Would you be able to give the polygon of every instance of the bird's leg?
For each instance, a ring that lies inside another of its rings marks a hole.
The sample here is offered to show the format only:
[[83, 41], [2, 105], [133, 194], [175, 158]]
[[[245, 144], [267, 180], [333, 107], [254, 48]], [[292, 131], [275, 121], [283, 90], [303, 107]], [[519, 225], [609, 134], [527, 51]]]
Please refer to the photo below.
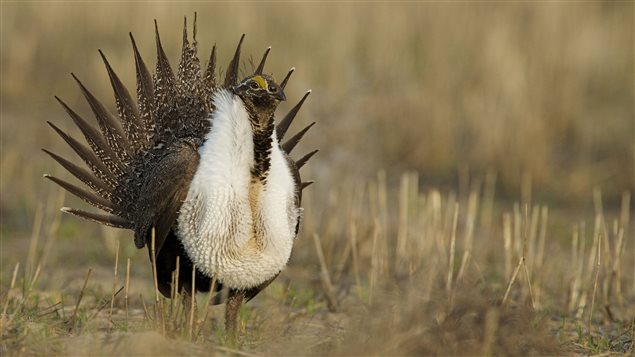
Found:
[[231, 340], [235, 340], [237, 331], [238, 316], [241, 305], [245, 296], [245, 291], [239, 291], [231, 290], [227, 299], [226, 305], [225, 322], [225, 326], [226, 332], [228, 336]]

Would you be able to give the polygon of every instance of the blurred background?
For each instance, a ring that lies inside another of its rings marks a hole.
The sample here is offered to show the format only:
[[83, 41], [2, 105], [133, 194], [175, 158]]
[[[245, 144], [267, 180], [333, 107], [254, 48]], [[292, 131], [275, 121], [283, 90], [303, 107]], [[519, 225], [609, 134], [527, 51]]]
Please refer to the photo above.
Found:
[[[152, 290], [147, 252], [134, 249], [129, 233], [106, 229], [59, 213], [60, 205], [87, 207], [42, 178], [44, 173], [74, 180], [39, 149], [44, 147], [71, 159], [77, 157], [45, 123], [50, 120], [71, 134], [80, 134], [54, 98], [58, 96], [88, 120], [93, 117], [69, 72], [73, 73], [114, 112], [114, 98], [98, 49], [102, 50], [129, 90], [135, 86], [134, 62], [128, 32], [132, 32], [147, 65], [153, 68], [156, 56], [153, 19], [158, 21], [162, 43], [174, 69], [179, 61], [184, 15], [190, 24], [197, 11], [199, 56], [205, 65], [213, 44], [217, 45], [220, 68], [225, 69], [242, 33], [247, 34], [243, 47], [244, 73], [248, 73], [268, 46], [273, 47], [265, 70], [280, 81], [291, 66], [296, 68], [279, 112], [290, 109], [308, 89], [313, 89], [290, 133], [315, 120], [317, 124], [293, 153], [296, 158], [317, 147], [321, 151], [302, 172], [304, 178], [317, 180], [304, 197], [306, 220], [289, 267], [265, 293], [279, 308], [288, 299], [295, 315], [300, 304], [309, 321], [323, 321], [312, 312], [325, 310], [321, 290], [316, 249], [322, 236], [325, 258], [345, 312], [358, 311], [359, 302], [347, 303], [353, 285], [360, 300], [370, 299], [374, 285], [388, 284], [383, 294], [394, 294], [393, 284], [411, 285], [411, 305], [401, 313], [405, 335], [440, 313], [421, 310], [421, 286], [435, 297], [438, 268], [451, 266], [447, 258], [453, 214], [458, 218], [457, 253], [464, 249], [462, 271], [475, 236], [473, 259], [482, 265], [465, 269], [500, 297], [523, 247], [521, 229], [530, 230], [529, 259], [536, 293], [542, 288], [544, 306], [548, 311], [565, 311], [580, 320], [593, 287], [595, 249], [600, 247], [601, 226], [607, 255], [615, 253], [613, 260], [602, 258], [603, 303], [613, 306], [612, 281], [622, 281], [627, 301], [619, 306], [632, 309], [635, 292], [632, 222], [633, 202], [627, 192], [635, 192], [634, 9], [633, 2], [554, 2], [345, 3], [266, 3], [104, 2], [0, 3], [0, 288], [9, 287], [14, 264], [22, 262], [26, 282], [42, 269], [38, 296], [53, 296], [50, 301], [74, 301], [88, 268], [92, 268], [96, 300], [110, 289], [116, 242], [122, 242], [122, 258], [133, 257], [132, 288], [148, 297]], [[539, 237], [548, 259], [532, 258], [532, 237]], [[388, 319], [404, 297], [400, 295], [383, 307]], [[405, 278], [417, 271], [426, 273], [423, 283], [412, 283]], [[386, 330], [384, 315], [371, 313], [380, 331]], [[451, 350], [442, 342], [439, 352], [476, 351], [469, 346]], [[456, 294], [473, 303], [475, 295], [469, 289]], [[493, 350], [504, 355], [530, 354], [526, 351]], [[527, 302], [525, 283], [521, 295], [509, 299]], [[580, 335], [578, 325], [566, 329], [577, 339]], [[490, 310], [490, 300], [482, 300], [482, 314]], [[50, 355], [47, 334], [41, 350]], [[285, 324], [296, 316], [283, 310]], [[484, 330], [480, 324], [467, 329], [472, 333]], [[386, 349], [394, 355], [415, 351]], [[279, 325], [267, 309], [263, 316]], [[515, 335], [525, 336], [528, 329], [522, 326]], [[442, 338], [426, 334], [433, 345]], [[324, 322], [325, 331], [341, 331]], [[459, 334], [456, 341], [474, 341]], [[435, 354], [428, 349], [417, 354]]]
[[45, 123], [47, 119], [66, 129], [77, 132], [52, 96], [57, 95], [90, 119], [91, 114], [69, 73], [74, 72], [97, 96], [114, 109], [110, 85], [97, 49], [102, 49], [124, 82], [134, 88], [134, 64], [128, 33], [133, 32], [147, 63], [152, 67], [155, 57], [153, 19], [157, 19], [168, 56], [176, 66], [181, 44], [183, 17], [198, 12], [199, 57], [206, 63], [212, 44], [218, 44], [220, 64], [226, 66], [241, 34], [247, 33], [244, 54], [257, 62], [266, 46], [274, 47], [266, 69], [280, 80], [292, 65], [297, 69], [288, 87], [285, 109], [293, 105], [308, 88], [313, 90], [298, 123], [319, 122], [296, 155], [317, 147], [322, 150], [304, 175], [318, 180], [317, 191], [344, 180], [353, 181], [373, 176], [384, 168], [394, 180], [405, 170], [419, 171], [423, 185], [456, 187], [462, 175], [495, 174], [497, 197], [517, 196], [523, 183], [530, 183], [535, 195], [551, 205], [588, 205], [594, 186], [602, 190], [605, 200], [617, 202], [623, 190], [634, 190], [635, 135], [633, 94], [633, 4], [612, 2], [491, 3], [316, 4], [270, 3], [215, 4], [189, 3], [55, 3], [2, 3], [1, 97], [1, 191], [0, 208], [3, 229], [31, 227], [33, 207], [49, 185], [40, 178], [42, 173], [60, 170], [39, 149], [44, 147], [71, 154]]

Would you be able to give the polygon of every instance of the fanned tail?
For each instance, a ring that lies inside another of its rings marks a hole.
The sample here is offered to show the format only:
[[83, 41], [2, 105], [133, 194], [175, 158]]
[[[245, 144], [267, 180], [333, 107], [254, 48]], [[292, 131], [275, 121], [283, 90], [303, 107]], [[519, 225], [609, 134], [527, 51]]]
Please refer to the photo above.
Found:
[[154, 86], [152, 81], [152, 77], [141, 56], [136, 45], [133, 35], [129, 33], [134, 53], [136, 74], [137, 96], [138, 106], [142, 127], [142, 131], [145, 135], [144, 143], [147, 145], [151, 142], [155, 134], [154, 101]]
[[121, 124], [86, 87], [82, 83], [75, 75], [71, 73], [72, 77], [76, 80], [85, 98], [92, 110], [99, 125], [101, 131], [108, 145], [112, 150], [120, 163], [126, 163], [130, 161], [132, 156], [128, 142], [125, 138]]
[[[103, 52], [99, 50], [113, 91], [116, 109], [116, 114], [111, 113], [73, 73], [75, 79], [97, 122], [96, 126], [90, 124], [59, 98], [55, 97], [80, 131], [88, 145], [82, 143], [52, 123], [48, 122], [52, 129], [70, 146], [86, 167], [82, 167], [63, 157], [45, 149], [46, 153], [87, 187], [83, 188], [64, 180], [48, 175], [44, 176], [66, 190], [106, 213], [96, 213], [65, 207], [64, 212], [109, 226], [134, 230], [135, 213], [141, 185], [144, 179], [144, 165], [149, 157], [161, 155], [162, 149], [175, 140], [185, 140], [196, 146], [202, 145], [205, 135], [209, 130], [211, 113], [215, 110], [212, 99], [215, 92], [221, 88], [232, 89], [238, 81], [241, 50], [245, 35], [241, 36], [222, 83], [217, 83], [216, 45], [212, 48], [207, 65], [203, 72], [197, 52], [196, 13], [193, 24], [192, 42], [188, 39], [187, 19], [184, 20], [183, 41], [180, 61], [175, 75], [162, 46], [158, 25], [155, 20], [157, 59], [154, 76], [150, 72], [139, 51], [133, 35], [129, 34], [132, 46], [136, 76], [136, 101], [116, 73]], [[277, 137], [282, 140], [308, 96], [309, 90], [292, 109], [286, 114], [276, 127]], [[311, 123], [280, 146], [288, 156], [314, 123]], [[299, 179], [299, 171], [318, 150], [314, 150], [294, 162], [294, 168]], [[254, 73], [262, 73], [271, 48], [268, 47]], [[281, 83], [281, 88], [285, 88], [295, 68], [291, 68]], [[301, 182], [299, 189], [303, 189], [313, 182]]]
[[237, 84], [238, 80], [238, 73], [240, 58], [242, 44], [245, 38], [245, 34], [243, 34], [240, 39], [237, 47], [233, 57], [229, 64], [226, 74], [224, 84], [224, 88], [233, 88]]
[[306, 154], [302, 157], [296, 161], [296, 165], [298, 169], [302, 168], [308, 161], [309, 160], [320, 150], [316, 149]]
[[269, 46], [265, 51], [261, 60], [254, 74], [262, 74], [264, 69], [264, 66], [266, 62], [268, 55], [271, 50], [271, 46]]
[[116, 228], [133, 229], [133, 223], [118, 216], [109, 214], [105, 214], [88, 212], [67, 207], [61, 207], [63, 212], [102, 224]]
[[117, 75], [107, 60], [103, 52], [99, 50], [101, 56], [107, 71], [114, 94], [117, 111], [123, 125], [123, 129], [129, 146], [135, 154], [147, 146], [147, 138], [139, 111], [130, 94]]

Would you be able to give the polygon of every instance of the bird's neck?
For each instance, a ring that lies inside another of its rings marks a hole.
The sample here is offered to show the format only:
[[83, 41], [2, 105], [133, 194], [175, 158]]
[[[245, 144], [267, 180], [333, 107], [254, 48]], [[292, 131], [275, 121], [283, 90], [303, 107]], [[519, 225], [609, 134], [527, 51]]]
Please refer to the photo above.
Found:
[[235, 186], [237, 182], [260, 182], [265, 185], [271, 163], [272, 146], [277, 145], [273, 113], [261, 112], [245, 106], [241, 99], [226, 91], [218, 93], [215, 100], [217, 110], [212, 119], [212, 126], [200, 151], [201, 157], [199, 171], [208, 171], [212, 174]]
[[[274, 134], [274, 125], [273, 114], [257, 114], [252, 111], [248, 110], [252, 120], [253, 139], [253, 148], [254, 162], [251, 171], [253, 180], [262, 182], [264, 184], [266, 181], [271, 164], [271, 156], [272, 146], [275, 139]], [[261, 125], [253, 123], [265, 123]]]

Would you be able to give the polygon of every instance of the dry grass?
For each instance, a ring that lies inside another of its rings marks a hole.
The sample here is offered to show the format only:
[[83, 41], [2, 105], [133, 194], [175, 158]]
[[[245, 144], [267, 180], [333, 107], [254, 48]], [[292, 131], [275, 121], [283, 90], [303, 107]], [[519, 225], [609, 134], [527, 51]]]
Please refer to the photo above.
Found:
[[[244, 355], [295, 354], [438, 354], [527, 355], [632, 353], [635, 330], [635, 237], [632, 229], [635, 155], [633, 99], [633, 3], [488, 3], [316, 4], [241, 4], [99, 3], [1, 3], [0, 214], [0, 354], [5, 355], [197, 354]], [[288, 268], [264, 293], [241, 310], [241, 340], [233, 345], [222, 332], [222, 311], [206, 304], [208, 296], [197, 295], [198, 311], [187, 310], [180, 301], [156, 299], [152, 268], [145, 251], [136, 250], [128, 233], [100, 228], [59, 214], [63, 201], [78, 202], [41, 181], [41, 173], [58, 169], [38, 151], [41, 146], [65, 150], [44, 124], [47, 119], [73, 130], [51, 97], [58, 94], [83, 113], [89, 113], [67, 72], [74, 71], [103, 99], [111, 98], [109, 85], [96, 49], [101, 47], [125, 82], [133, 85], [134, 69], [126, 32], [133, 31], [148, 63], [153, 61], [152, 18], [158, 19], [169, 58], [177, 58], [182, 16], [198, 11], [201, 58], [216, 40], [225, 64], [241, 32], [247, 32], [246, 52], [256, 56], [272, 44], [269, 70], [280, 77], [291, 66], [298, 68], [286, 91], [292, 104], [306, 88], [314, 89], [300, 120], [320, 123], [303, 144], [305, 149], [320, 147], [320, 153], [302, 174], [318, 181], [305, 195], [305, 222]]]
[[[416, 174], [406, 173], [397, 189], [389, 189], [384, 175], [361, 185], [343, 186], [327, 191], [327, 202], [318, 205], [313, 191], [309, 191], [306, 224], [288, 269], [264, 294], [241, 311], [241, 339], [236, 346], [222, 332], [221, 309], [208, 307], [208, 296], [198, 296], [199, 310], [190, 310], [178, 300], [153, 299], [152, 272], [147, 269], [125, 291], [140, 298], [127, 303], [111, 270], [121, 258], [118, 250], [109, 255], [110, 265], [93, 261], [80, 288], [67, 287], [48, 277], [58, 275], [78, 283], [83, 279], [66, 276], [80, 267], [72, 263], [35, 270], [31, 275], [21, 273], [17, 264], [3, 297], [2, 349], [5, 354], [113, 354], [142, 352], [134, 341], [157, 340], [143, 353], [198, 354], [213, 350], [221, 354], [417, 354], [550, 355], [571, 352], [589, 354], [632, 351], [635, 289], [630, 271], [635, 261], [631, 247], [634, 242], [622, 239], [630, 223], [630, 212], [597, 213], [592, 232], [574, 227], [573, 238], [558, 235], [554, 228], [562, 222], [547, 222], [547, 209], [538, 205], [521, 213], [496, 212], [494, 221], [500, 221], [485, 233], [481, 224], [483, 211], [476, 208], [487, 204], [480, 188], [475, 186], [462, 206], [462, 198], [451, 192], [443, 194], [438, 191], [417, 192], [419, 184]], [[29, 248], [25, 259], [40, 265], [46, 243], [60, 232], [54, 231], [52, 236], [41, 235], [42, 245]], [[132, 250], [133, 262], [147, 266], [146, 257]], [[504, 261], [519, 262], [511, 277]], [[36, 281], [40, 271], [45, 271], [46, 283]], [[115, 241], [134, 249], [126, 237]], [[624, 195], [623, 209], [630, 207], [629, 194]], [[63, 261], [71, 260], [75, 252], [69, 251]], [[61, 245], [52, 249], [64, 251], [67, 247]], [[610, 230], [604, 222], [614, 222]], [[42, 222], [43, 229], [51, 223]]]

